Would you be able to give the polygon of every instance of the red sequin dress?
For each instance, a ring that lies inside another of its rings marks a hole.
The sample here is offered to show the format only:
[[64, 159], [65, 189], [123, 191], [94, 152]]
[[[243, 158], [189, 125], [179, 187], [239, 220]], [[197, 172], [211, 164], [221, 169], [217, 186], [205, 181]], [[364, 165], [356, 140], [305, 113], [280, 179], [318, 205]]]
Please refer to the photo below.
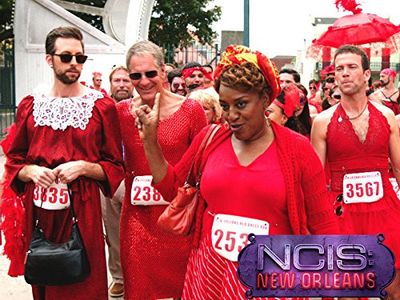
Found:
[[[117, 104], [123, 141], [126, 166], [126, 192], [121, 214], [120, 229], [121, 249], [120, 249], [125, 291], [124, 299], [128, 300], [165, 298], [170, 297], [181, 297], [189, 252], [191, 248], [191, 236], [183, 237], [170, 234], [158, 228], [156, 224], [159, 216], [165, 209], [166, 205], [140, 206], [133, 206], [130, 200], [132, 181], [135, 176], [151, 175], [142, 144], [136, 128], [134, 118], [130, 111], [131, 100], [126, 100]], [[167, 119], [160, 121], [158, 128], [158, 139], [164, 155], [168, 162], [174, 165], [183, 155], [195, 136], [207, 123], [204, 111], [198, 103], [189, 99], [184, 101], [179, 109]]]
[[393, 251], [396, 261], [396, 268], [400, 268], [400, 203], [389, 180], [389, 168], [388, 164], [390, 128], [385, 116], [369, 101], [368, 106], [369, 114], [369, 126], [366, 139], [362, 144], [356, 134], [351, 123], [341, 105], [337, 107], [328, 126], [327, 137], [327, 154], [331, 175], [331, 194], [333, 203], [337, 196], [343, 192], [343, 179], [345, 174], [379, 171], [382, 178], [384, 194], [383, 198], [376, 202], [368, 203], [356, 203], [344, 204], [342, 200], [339, 205], [343, 205], [343, 214], [339, 217], [342, 234], [376, 234], [383, 233], [385, 237], [384, 243]]

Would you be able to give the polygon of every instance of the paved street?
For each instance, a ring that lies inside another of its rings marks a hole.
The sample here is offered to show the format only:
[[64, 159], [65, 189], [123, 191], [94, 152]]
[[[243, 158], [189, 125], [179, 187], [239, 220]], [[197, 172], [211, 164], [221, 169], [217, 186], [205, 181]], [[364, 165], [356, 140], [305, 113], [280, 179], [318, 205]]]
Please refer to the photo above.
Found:
[[[23, 275], [16, 278], [11, 277], [7, 275], [9, 264], [9, 260], [3, 255], [3, 246], [0, 246], [0, 300], [28, 300], [32, 299], [31, 290], [30, 286], [24, 280]], [[0, 179], [4, 171], [5, 158], [0, 147]], [[123, 297], [115, 298], [108, 298], [110, 299], [119, 300], [123, 300]], [[111, 281], [110, 274], [108, 274], [108, 279], [110, 283]], [[87, 300], [92, 300], [91, 298]]]

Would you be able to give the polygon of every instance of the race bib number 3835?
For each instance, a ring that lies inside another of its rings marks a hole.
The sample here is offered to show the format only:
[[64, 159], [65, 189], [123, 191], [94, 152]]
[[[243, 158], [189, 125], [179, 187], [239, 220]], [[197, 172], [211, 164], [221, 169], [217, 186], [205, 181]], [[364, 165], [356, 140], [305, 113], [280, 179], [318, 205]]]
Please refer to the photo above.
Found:
[[35, 185], [33, 196], [33, 201], [35, 206], [40, 207], [47, 210], [60, 210], [68, 208], [70, 206], [70, 202], [67, 185], [63, 183], [58, 183], [54, 182], [46, 189], [37, 185]]
[[382, 180], [380, 172], [376, 171], [377, 172], [368, 172], [347, 174], [344, 176], [343, 183], [343, 198], [345, 203], [369, 203], [377, 201], [383, 197], [383, 187]]
[[269, 223], [265, 221], [256, 219], [224, 214], [215, 215], [212, 227], [212, 244], [215, 251], [226, 259], [236, 262], [238, 259], [238, 254], [248, 243], [248, 235], [251, 233], [258, 235], [269, 235]]
[[151, 184], [153, 179], [151, 175], [146, 175], [144, 176], [137, 176], [133, 179], [131, 193], [131, 203], [134, 205], [146, 205], [144, 206], [153, 205], [166, 205], [170, 202], [165, 201], [162, 196]]

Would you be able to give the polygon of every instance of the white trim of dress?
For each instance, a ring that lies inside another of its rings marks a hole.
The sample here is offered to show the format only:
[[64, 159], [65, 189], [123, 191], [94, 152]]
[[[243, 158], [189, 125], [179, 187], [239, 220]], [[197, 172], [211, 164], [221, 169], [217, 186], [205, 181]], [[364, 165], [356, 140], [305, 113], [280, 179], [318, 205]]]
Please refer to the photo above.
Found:
[[83, 130], [85, 130], [88, 123], [92, 115], [93, 108], [96, 100], [105, 97], [102, 93], [92, 89], [88, 89], [83, 96], [75, 97], [57, 97], [49, 96], [43, 93], [38, 93], [33, 95], [33, 115], [35, 123], [35, 126], [48, 126], [55, 130], [64, 130], [69, 126]]

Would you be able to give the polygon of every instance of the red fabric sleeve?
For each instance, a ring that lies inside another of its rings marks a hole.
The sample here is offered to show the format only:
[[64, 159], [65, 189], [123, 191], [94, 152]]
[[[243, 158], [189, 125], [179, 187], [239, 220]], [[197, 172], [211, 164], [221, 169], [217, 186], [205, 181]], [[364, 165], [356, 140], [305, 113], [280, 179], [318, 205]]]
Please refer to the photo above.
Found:
[[195, 117], [191, 118], [190, 135], [190, 140], [193, 141], [195, 136], [205, 127], [209, 127], [207, 125], [207, 118], [203, 109], [199, 102], [195, 100], [189, 99], [185, 101], [193, 101], [192, 109], [192, 113], [190, 114], [194, 116]]
[[[168, 170], [166, 175], [163, 180], [153, 186], [163, 195], [161, 196], [167, 201], [171, 201], [176, 195], [178, 187], [182, 186], [186, 179], [188, 175], [189, 170], [200, 145], [206, 134], [209, 127], [208, 125], [196, 135], [192, 143], [179, 162], [174, 166], [168, 163]], [[193, 182], [190, 183], [194, 184]]]
[[329, 195], [326, 186], [324, 169], [317, 155], [309, 142], [305, 142], [303, 146], [299, 147], [301, 150], [301, 156], [298, 157], [298, 161], [300, 165], [300, 170], [302, 170], [301, 183], [304, 195], [305, 203], [305, 209], [307, 217], [307, 224], [309, 229], [312, 234], [340, 234], [338, 223], [333, 213], [333, 207], [329, 200]]
[[112, 197], [119, 186], [125, 175], [122, 159], [122, 145], [119, 122], [117, 112], [114, 101], [107, 97], [97, 101], [99, 110], [102, 117], [103, 133], [103, 144], [100, 151], [102, 160], [98, 162], [105, 172], [107, 179], [103, 181], [99, 182], [102, 191], [106, 197]]
[[33, 105], [33, 98], [29, 96], [23, 99], [18, 106], [16, 118], [16, 126], [15, 137], [7, 154], [7, 162], [5, 166], [6, 173], [7, 175], [7, 179], [10, 183], [12, 188], [17, 195], [21, 196], [24, 191], [25, 187], [25, 183], [18, 179], [18, 173], [28, 162], [25, 160], [29, 145], [29, 138], [27, 134], [27, 124], [28, 118], [32, 111]]

